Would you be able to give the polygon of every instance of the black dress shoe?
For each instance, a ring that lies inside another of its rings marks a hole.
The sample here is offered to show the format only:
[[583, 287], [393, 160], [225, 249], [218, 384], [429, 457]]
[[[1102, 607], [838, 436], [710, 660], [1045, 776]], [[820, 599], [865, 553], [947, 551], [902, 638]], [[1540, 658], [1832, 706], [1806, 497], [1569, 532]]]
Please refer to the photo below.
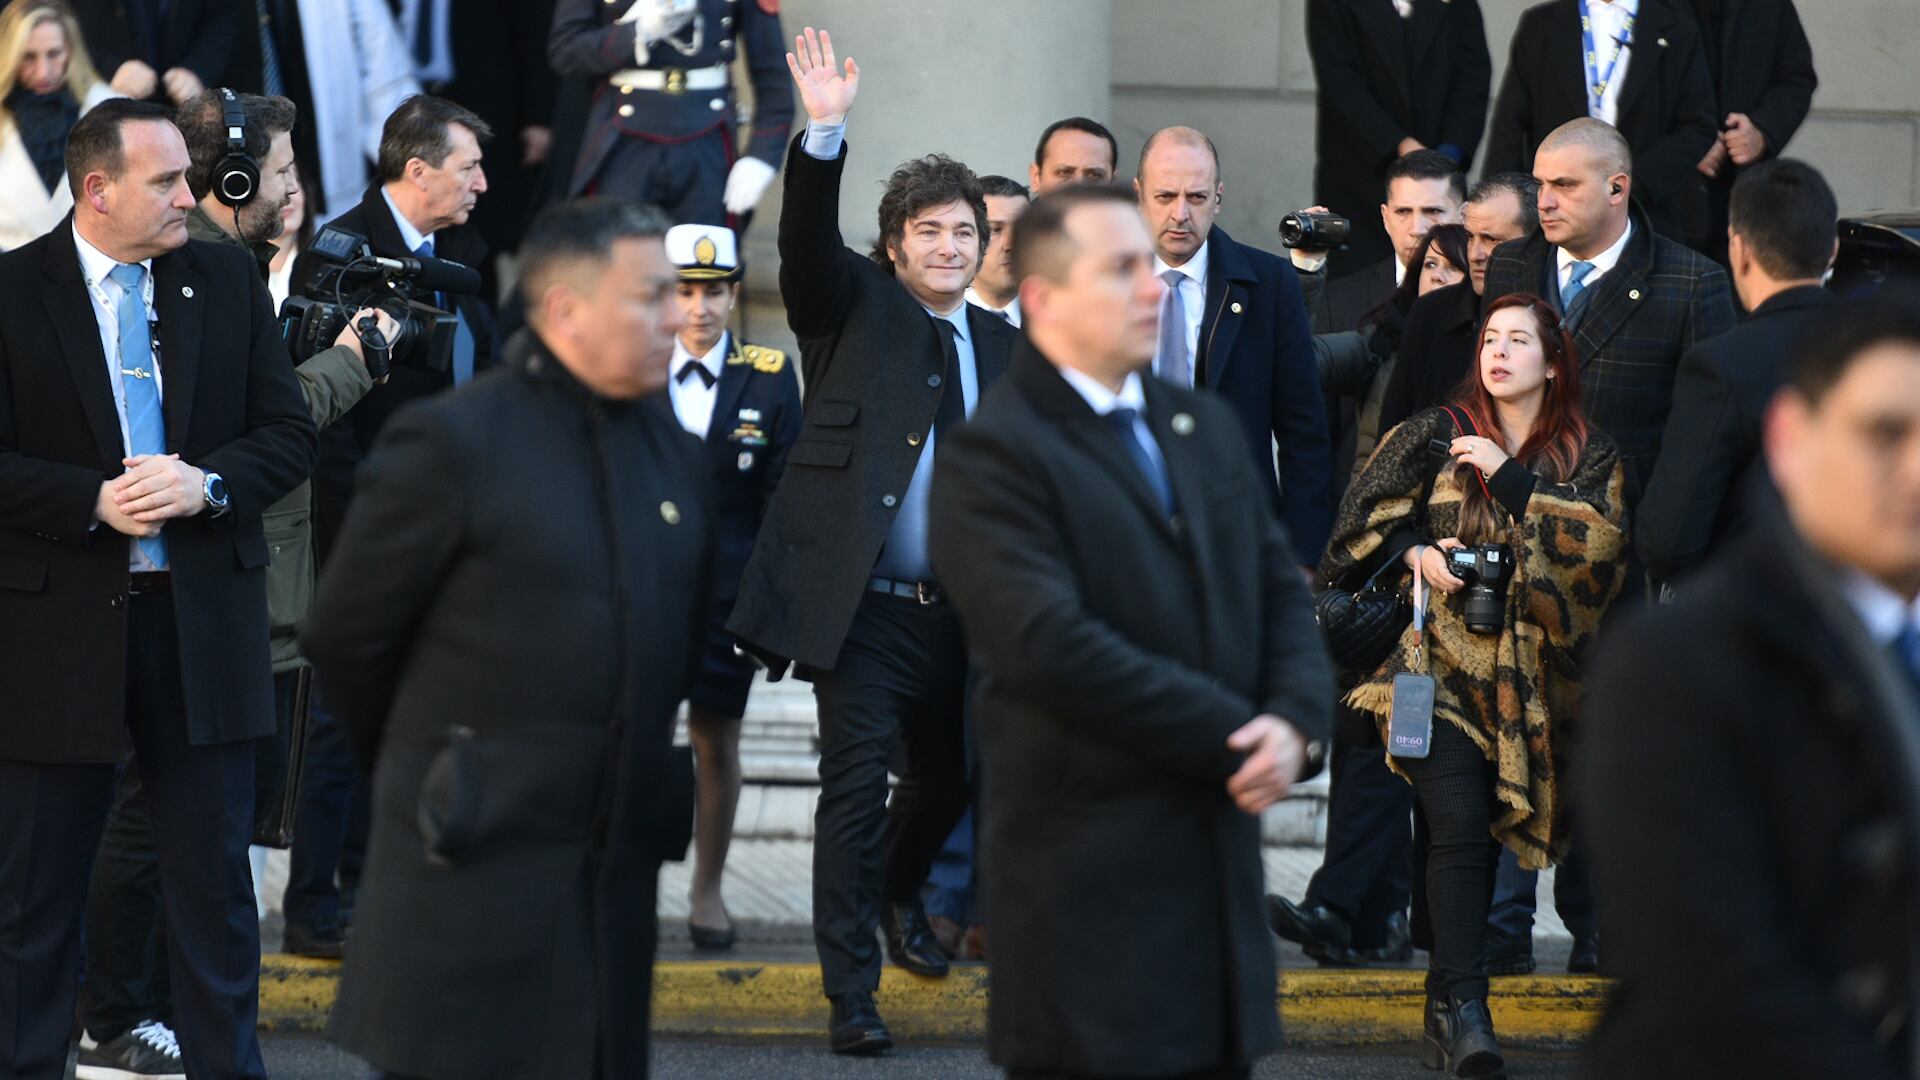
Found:
[[1356, 950], [1363, 959], [1383, 963], [1404, 963], [1412, 958], [1413, 948], [1407, 915], [1396, 911], [1389, 915], [1386, 922], [1385, 941], [1380, 947]]
[[289, 955], [332, 960], [342, 959], [346, 942], [346, 931], [337, 918], [313, 927], [301, 921], [289, 921], [284, 930], [282, 952]]
[[1501, 1080], [1505, 1077], [1504, 1062], [1484, 999], [1433, 998], [1428, 996], [1425, 1015], [1426, 1067], [1444, 1071], [1451, 1080]]
[[1535, 971], [1536, 965], [1532, 952], [1530, 938], [1520, 938], [1504, 935], [1490, 935], [1487, 939], [1483, 955], [1486, 973], [1491, 976], [1525, 975]]
[[1306, 954], [1325, 966], [1361, 966], [1360, 956], [1351, 947], [1351, 928], [1346, 918], [1322, 903], [1303, 908], [1278, 895], [1269, 894], [1268, 899], [1270, 926], [1280, 938], [1301, 945]]
[[1569, 954], [1567, 969], [1568, 973], [1594, 974], [1599, 972], [1598, 949], [1598, 931], [1591, 931], [1584, 935], [1576, 936], [1573, 946]]
[[830, 997], [830, 1047], [835, 1054], [850, 1055], [876, 1055], [891, 1049], [893, 1044], [888, 1030], [878, 1014], [872, 995], [866, 992], [850, 992]]
[[696, 950], [721, 950], [730, 949], [736, 942], [736, 931], [732, 925], [719, 929], [701, 926], [689, 920], [687, 924], [690, 939]]
[[921, 904], [917, 900], [903, 903], [889, 902], [886, 907], [885, 922], [886, 945], [889, 958], [898, 966], [914, 974], [930, 977], [944, 977], [950, 972], [948, 959], [931, 927]]

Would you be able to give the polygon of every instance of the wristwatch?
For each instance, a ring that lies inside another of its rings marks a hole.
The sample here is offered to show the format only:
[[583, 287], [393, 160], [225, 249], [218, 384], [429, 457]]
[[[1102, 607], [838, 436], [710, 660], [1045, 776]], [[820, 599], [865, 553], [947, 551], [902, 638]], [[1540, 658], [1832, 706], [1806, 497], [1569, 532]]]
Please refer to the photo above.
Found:
[[206, 506], [216, 517], [228, 511], [230, 500], [226, 483], [219, 473], [209, 471], [204, 473], [203, 496]]

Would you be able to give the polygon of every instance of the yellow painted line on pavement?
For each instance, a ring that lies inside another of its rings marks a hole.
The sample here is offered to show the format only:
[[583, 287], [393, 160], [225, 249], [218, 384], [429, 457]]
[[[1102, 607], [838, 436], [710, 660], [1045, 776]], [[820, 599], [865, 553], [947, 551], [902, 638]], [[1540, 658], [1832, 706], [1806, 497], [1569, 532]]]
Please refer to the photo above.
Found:
[[[816, 1037], [824, 1034], [828, 1013], [817, 966], [805, 963], [661, 962], [656, 968], [652, 1030], [665, 1034], [718, 1037]], [[1420, 1038], [1425, 974], [1414, 970], [1301, 970], [1282, 973], [1280, 1010], [1287, 1040], [1296, 1044], [1337, 1045], [1410, 1042]], [[888, 966], [876, 1001], [896, 1038], [917, 1040], [976, 1040], [985, 1037], [990, 972], [983, 966], [958, 965], [947, 979], [926, 979]], [[1494, 979], [1490, 1005], [1502, 1040], [1519, 1046], [1574, 1042], [1588, 1034], [1604, 1006], [1609, 983], [1593, 976], [1539, 975]], [[280, 1030], [322, 1030], [337, 988], [339, 964], [270, 954], [262, 960], [260, 1026]]]

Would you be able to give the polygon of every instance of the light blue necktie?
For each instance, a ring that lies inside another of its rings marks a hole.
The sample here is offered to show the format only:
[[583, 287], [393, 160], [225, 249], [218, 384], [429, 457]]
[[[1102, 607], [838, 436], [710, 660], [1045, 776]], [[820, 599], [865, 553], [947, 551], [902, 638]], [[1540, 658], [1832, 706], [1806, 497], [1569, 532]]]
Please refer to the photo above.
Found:
[[1167, 284], [1167, 290], [1161, 306], [1159, 334], [1154, 370], [1159, 377], [1184, 388], [1190, 388], [1194, 385], [1186, 335], [1187, 323], [1180, 285], [1186, 276], [1177, 269], [1170, 268], [1160, 275]]
[[[456, 320], [456, 330], [452, 361], [453, 382], [457, 386], [465, 383], [473, 377], [476, 348], [475, 340], [464, 316], [460, 314], [444, 293], [435, 293], [435, 306], [454, 313]], [[416, 257], [428, 259], [436, 258], [433, 238], [428, 237], [413, 251]]]
[[1571, 317], [1576, 312], [1576, 301], [1586, 290], [1585, 278], [1595, 269], [1595, 264], [1589, 261], [1574, 261], [1570, 267], [1571, 272], [1568, 284], [1561, 291], [1563, 315]]
[[1175, 512], [1176, 506], [1170, 480], [1163, 464], [1155, 459], [1140, 441], [1135, 426], [1138, 410], [1126, 407], [1117, 407], [1102, 416], [1122, 444], [1128, 455], [1156, 495], [1164, 513], [1170, 516]]
[[[125, 404], [130, 456], [166, 454], [165, 421], [159, 392], [143, 288], [145, 267], [135, 264], [119, 264], [108, 275], [122, 289], [117, 308], [120, 377]], [[157, 570], [169, 567], [164, 535], [137, 539], [138, 548]]]

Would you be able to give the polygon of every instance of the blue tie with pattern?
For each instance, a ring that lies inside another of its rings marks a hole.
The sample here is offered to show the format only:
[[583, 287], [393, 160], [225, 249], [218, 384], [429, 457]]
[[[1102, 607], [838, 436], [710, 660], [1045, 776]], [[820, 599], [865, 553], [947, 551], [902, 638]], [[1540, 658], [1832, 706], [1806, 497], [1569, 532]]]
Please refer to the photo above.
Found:
[[1595, 268], [1595, 264], [1589, 261], [1576, 261], [1571, 264], [1569, 282], [1561, 291], [1562, 309], [1563, 315], [1571, 319], [1579, 309], [1578, 300], [1585, 292], [1587, 288], [1585, 280]]
[[[465, 319], [444, 293], [435, 293], [435, 306], [453, 313], [456, 318], [456, 329], [452, 361], [452, 371], [453, 381], [456, 386], [463, 384], [472, 378], [474, 371], [476, 344], [471, 331]], [[436, 258], [433, 238], [427, 237], [414, 250], [414, 256], [425, 259]]]
[[[130, 456], [166, 454], [165, 420], [159, 392], [143, 288], [145, 269], [142, 265], [120, 264], [108, 276], [121, 287], [117, 308], [120, 380], [124, 396]], [[136, 540], [140, 552], [160, 571], [168, 568], [166, 541], [163, 535]]]

